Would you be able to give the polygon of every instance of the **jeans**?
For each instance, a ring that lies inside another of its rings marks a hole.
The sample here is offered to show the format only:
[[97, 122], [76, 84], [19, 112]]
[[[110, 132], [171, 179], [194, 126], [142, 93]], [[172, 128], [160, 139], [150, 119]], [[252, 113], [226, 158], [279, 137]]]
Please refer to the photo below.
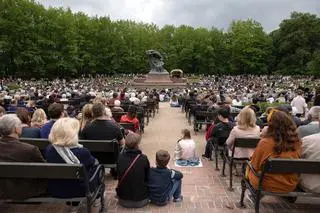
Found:
[[182, 182], [181, 178], [180, 180], [174, 180], [176, 179], [172, 180], [173, 184], [173, 186], [169, 194], [168, 200], [172, 199], [170, 198], [173, 197], [175, 199], [180, 198], [181, 194]]
[[180, 166], [198, 166], [200, 163], [200, 161], [198, 157], [197, 158], [186, 160], [180, 160], [182, 159], [176, 160], [176, 164]]
[[159, 206], [163, 206], [167, 205], [172, 197], [175, 199], [180, 198], [181, 194], [181, 190], [182, 182], [181, 178], [180, 180], [173, 179], [172, 181], [173, 185], [171, 191], [170, 191], [166, 200], [167, 201], [162, 202], [154, 201], [150, 201], [154, 204]]

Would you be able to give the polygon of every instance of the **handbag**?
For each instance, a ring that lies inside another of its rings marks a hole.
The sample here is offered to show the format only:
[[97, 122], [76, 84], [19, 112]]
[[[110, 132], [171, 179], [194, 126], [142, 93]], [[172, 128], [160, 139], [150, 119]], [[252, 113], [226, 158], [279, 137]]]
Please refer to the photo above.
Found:
[[122, 177], [120, 179], [117, 186], [117, 190], [119, 188], [123, 181], [130, 171], [134, 165], [135, 163], [141, 155], [142, 154], [138, 154], [134, 159], [126, 170]]

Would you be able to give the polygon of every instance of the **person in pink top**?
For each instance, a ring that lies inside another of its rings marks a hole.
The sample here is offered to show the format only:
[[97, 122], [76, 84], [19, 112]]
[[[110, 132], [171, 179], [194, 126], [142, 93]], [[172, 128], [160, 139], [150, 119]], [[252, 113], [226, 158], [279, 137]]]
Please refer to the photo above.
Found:
[[[251, 108], [247, 107], [243, 108], [245, 109], [242, 109], [237, 117], [237, 126], [234, 127], [231, 131], [226, 143], [229, 149], [230, 154], [231, 156], [231, 151], [233, 148], [234, 143], [236, 138], [259, 138], [260, 136], [260, 127], [256, 125], [256, 116], [254, 112]], [[242, 148], [236, 148], [235, 151], [234, 157], [237, 158], [249, 158], [253, 155], [254, 149]]]

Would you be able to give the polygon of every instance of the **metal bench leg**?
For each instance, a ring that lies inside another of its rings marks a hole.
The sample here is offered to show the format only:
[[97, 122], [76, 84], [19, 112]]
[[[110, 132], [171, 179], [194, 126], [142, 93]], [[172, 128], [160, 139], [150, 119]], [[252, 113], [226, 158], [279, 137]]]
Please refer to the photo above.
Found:
[[259, 193], [261, 193], [259, 189], [256, 194], [255, 205], [255, 213], [259, 213], [259, 208], [260, 204], [261, 194]]
[[221, 176], [224, 177], [226, 177], [225, 172], [226, 163], [226, 159], [224, 157], [223, 161], [223, 165], [222, 172]]
[[196, 133], [197, 131], [197, 123], [198, 122], [194, 121], [194, 128], [193, 126], [195, 135], [198, 133]]
[[233, 191], [233, 181], [232, 183], [233, 179], [233, 162], [232, 159], [229, 165], [229, 186], [228, 190], [231, 191]]
[[240, 207], [245, 207], [244, 202], [244, 198], [246, 189], [246, 185], [244, 180], [241, 181], [241, 186], [242, 188], [240, 202], [239, 201]]
[[218, 162], [218, 147], [215, 147], [215, 151], [214, 149], [215, 153], [215, 159], [216, 167], [216, 171], [219, 171]]
[[103, 182], [103, 185], [101, 189], [101, 196], [100, 200], [101, 204], [100, 213], [108, 212], [107, 211], [105, 205], [104, 190], [105, 192], [105, 185]]
[[90, 196], [87, 196], [87, 213], [92, 213], [92, 212], [91, 203], [92, 205], [91, 201]]

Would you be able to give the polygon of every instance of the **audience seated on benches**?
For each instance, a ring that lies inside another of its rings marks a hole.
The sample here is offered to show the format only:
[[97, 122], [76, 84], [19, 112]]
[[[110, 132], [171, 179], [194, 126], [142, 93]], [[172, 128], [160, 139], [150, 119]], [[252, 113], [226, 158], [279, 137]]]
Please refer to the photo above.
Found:
[[218, 114], [217, 119], [218, 117], [218, 124], [217, 122], [213, 123], [209, 129], [206, 137], [208, 138], [207, 143], [203, 157], [212, 159], [211, 158], [212, 154], [212, 149], [211, 149], [213, 141], [217, 140], [219, 146], [223, 146], [225, 143], [233, 127], [233, 123], [229, 120], [230, 113], [230, 109], [227, 107], [222, 107], [218, 109]]
[[123, 151], [120, 155], [117, 167], [118, 171], [118, 184], [116, 190], [120, 205], [124, 207], [131, 208], [139, 208], [144, 206], [149, 203], [148, 194], [148, 181], [150, 165], [149, 161], [146, 155], [142, 154], [142, 152], [139, 148], [139, 144], [141, 139], [140, 135], [131, 132], [127, 136], [125, 142], [125, 147]]
[[[260, 136], [260, 127], [256, 125], [256, 116], [254, 112], [251, 108], [247, 107], [245, 107], [245, 108], [241, 110], [237, 118], [237, 124], [231, 131], [226, 143], [229, 149], [229, 155], [231, 155], [232, 149], [236, 138], [259, 138]], [[234, 157], [237, 158], [250, 158], [252, 155], [254, 151], [253, 149], [240, 148], [236, 148], [235, 150]]]
[[[83, 164], [85, 167], [89, 178], [93, 175], [99, 163], [98, 160], [93, 157], [88, 150], [78, 143], [78, 134], [80, 126], [78, 120], [71, 118], [62, 118], [57, 121], [54, 124], [49, 135], [49, 140], [52, 145], [49, 145], [46, 150], [45, 155], [47, 162], [52, 163]], [[48, 190], [52, 196], [57, 197], [63, 198], [76, 197], [81, 197], [85, 196], [85, 189], [81, 182], [77, 181], [69, 180], [53, 180], [48, 183]], [[94, 191], [99, 184], [100, 184], [98, 175], [97, 178], [90, 187], [90, 191]]]
[[80, 123], [80, 132], [92, 122], [93, 118], [92, 107], [94, 105], [90, 104], [87, 104], [83, 106], [81, 114]]
[[[319, 133], [307, 136], [302, 139], [302, 157], [303, 159], [320, 161], [320, 133]], [[300, 187], [305, 191], [315, 193], [320, 193], [320, 175], [318, 174], [301, 174], [300, 179]]]
[[[301, 141], [297, 133], [297, 128], [291, 117], [284, 112], [280, 111], [277, 111], [269, 114], [268, 128], [264, 137], [260, 141], [256, 148], [251, 160], [251, 163], [256, 172], [257, 173], [261, 172], [265, 161], [269, 158], [284, 158], [299, 159], [301, 155]], [[274, 174], [266, 173], [263, 183], [263, 188], [265, 191], [278, 192], [288, 192], [293, 191], [296, 187], [298, 183], [298, 174]], [[255, 176], [252, 172], [249, 172], [248, 177], [250, 182], [253, 187], [257, 189], [258, 185], [259, 178]]]
[[81, 139], [90, 140], [110, 140], [117, 139], [121, 145], [124, 144], [124, 138], [121, 131], [120, 127], [111, 120], [111, 114], [107, 112], [105, 106], [101, 103], [95, 103], [92, 107], [93, 121], [84, 128], [81, 133]]
[[182, 138], [177, 142], [175, 150], [175, 159], [178, 165], [185, 166], [189, 165], [194, 166], [199, 164], [199, 158], [196, 153], [196, 145], [194, 140], [192, 139], [191, 138], [191, 134], [189, 130], [188, 129], [184, 129], [183, 131], [182, 129]]
[[64, 117], [64, 107], [62, 104], [56, 103], [54, 103], [50, 105], [48, 109], [48, 113], [50, 120], [45, 124], [43, 126], [40, 130], [40, 137], [44, 139], [48, 139], [49, 134], [54, 123], [59, 119], [63, 117]]
[[149, 196], [152, 203], [162, 206], [168, 204], [173, 196], [173, 202], [181, 202], [183, 198], [181, 194], [181, 190], [183, 174], [179, 171], [166, 168], [170, 160], [170, 154], [165, 150], [159, 150], [156, 154], [156, 168], [150, 168], [150, 173], [148, 182], [149, 192]]
[[315, 106], [311, 108], [308, 113], [308, 120], [312, 121], [306, 125], [299, 126], [298, 131], [300, 137], [303, 138], [303, 137], [317, 133], [319, 133], [320, 131], [319, 121], [320, 111], [320, 106]]
[[[0, 158], [0, 162], [46, 162], [43, 158], [41, 153], [37, 147], [19, 141], [19, 136], [22, 131], [21, 122], [18, 117], [14, 114], [9, 114], [2, 117], [0, 121], [0, 133], [2, 137], [0, 141], [0, 151], [1, 149]], [[46, 192], [47, 184], [45, 181], [37, 180], [0, 180], [0, 198], [23, 199], [41, 195]]]
[[127, 114], [122, 116], [120, 120], [121, 123], [133, 123], [134, 125], [134, 132], [136, 132], [140, 131], [140, 124], [138, 119], [137, 118], [137, 107], [133, 105], [131, 105], [128, 110], [128, 113]]

